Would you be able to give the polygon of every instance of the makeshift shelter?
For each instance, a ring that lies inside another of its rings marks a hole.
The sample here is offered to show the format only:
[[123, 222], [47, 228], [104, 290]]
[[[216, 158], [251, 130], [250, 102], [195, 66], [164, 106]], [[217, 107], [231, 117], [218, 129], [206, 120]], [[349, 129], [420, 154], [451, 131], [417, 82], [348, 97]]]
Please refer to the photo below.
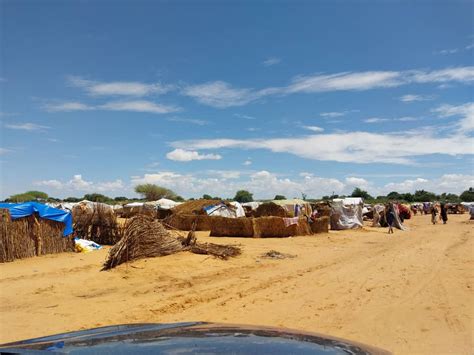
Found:
[[330, 224], [332, 230], [341, 230], [359, 228], [363, 226], [362, 208], [361, 204], [356, 205], [352, 204], [346, 205], [339, 199], [337, 200], [333, 200], [330, 204], [331, 209]]
[[309, 216], [312, 214], [312, 208], [310, 203], [301, 199], [291, 199], [289, 200], [273, 200], [272, 202], [282, 207], [286, 210], [288, 217]]
[[17, 259], [55, 253], [70, 251], [74, 251], [74, 242], [72, 236], [73, 231], [71, 213], [34, 202], [28, 202], [19, 204], [0, 203], [0, 262], [7, 262]]
[[273, 202], [267, 202], [259, 205], [254, 214], [255, 217], [264, 217], [268, 216], [285, 217], [289, 217], [289, 214], [285, 208]]
[[78, 237], [88, 240], [91, 240], [99, 244], [106, 244], [113, 245], [120, 239], [116, 215], [112, 207], [103, 203], [86, 201], [82, 201], [75, 205], [72, 212], [74, 223], [74, 228]]

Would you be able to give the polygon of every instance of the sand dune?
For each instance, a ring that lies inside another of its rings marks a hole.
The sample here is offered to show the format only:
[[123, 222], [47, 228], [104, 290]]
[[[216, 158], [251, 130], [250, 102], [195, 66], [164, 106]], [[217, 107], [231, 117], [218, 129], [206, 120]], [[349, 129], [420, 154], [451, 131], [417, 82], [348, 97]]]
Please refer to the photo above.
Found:
[[[474, 302], [473, 287], [474, 271], [473, 226], [466, 215], [451, 216], [448, 225], [430, 225], [430, 216], [416, 216], [407, 223], [411, 230], [388, 236], [385, 229], [375, 229], [368, 227], [363, 230], [335, 232], [323, 235], [282, 239], [220, 239], [207, 237], [205, 232], [199, 234], [200, 240], [242, 244], [243, 256], [226, 261], [188, 253], [138, 261], [107, 272], [99, 271], [108, 249], [86, 254], [62, 254], [22, 260], [0, 265], [0, 343], [61, 332], [119, 323], [142, 322], [170, 322], [195, 320], [278, 326], [325, 333], [381, 347], [399, 354], [438, 353], [468, 354], [474, 352], [473, 337]], [[262, 254], [272, 249], [297, 256], [280, 260], [265, 259]]]

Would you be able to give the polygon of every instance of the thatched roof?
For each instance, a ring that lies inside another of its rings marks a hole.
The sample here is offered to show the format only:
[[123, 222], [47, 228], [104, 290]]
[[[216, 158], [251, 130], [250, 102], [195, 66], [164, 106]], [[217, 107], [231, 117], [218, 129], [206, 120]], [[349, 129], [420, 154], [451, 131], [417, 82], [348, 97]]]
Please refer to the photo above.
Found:
[[222, 202], [221, 200], [216, 200], [200, 199], [198, 200], [188, 201], [181, 204], [171, 209], [175, 214], [206, 214], [206, 213], [203, 208], [210, 205], [214, 205], [218, 204]]

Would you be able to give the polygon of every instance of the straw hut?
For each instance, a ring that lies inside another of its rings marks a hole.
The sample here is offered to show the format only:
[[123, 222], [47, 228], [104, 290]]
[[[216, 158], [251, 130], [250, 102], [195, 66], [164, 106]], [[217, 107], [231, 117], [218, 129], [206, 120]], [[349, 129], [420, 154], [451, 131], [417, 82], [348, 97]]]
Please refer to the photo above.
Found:
[[55, 253], [74, 251], [74, 241], [72, 235], [64, 236], [65, 224], [60, 222], [41, 218], [36, 214], [12, 220], [9, 209], [4, 208], [0, 208], [0, 262], [10, 262], [18, 259]]
[[265, 217], [269, 216], [282, 217], [289, 217], [289, 216], [286, 210], [281, 206], [273, 202], [267, 202], [258, 206], [254, 214], [255, 217]]

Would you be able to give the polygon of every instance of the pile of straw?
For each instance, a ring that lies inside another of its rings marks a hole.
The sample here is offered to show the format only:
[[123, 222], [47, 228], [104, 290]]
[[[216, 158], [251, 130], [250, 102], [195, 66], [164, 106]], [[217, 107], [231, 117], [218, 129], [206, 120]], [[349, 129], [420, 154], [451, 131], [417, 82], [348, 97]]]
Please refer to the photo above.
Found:
[[202, 214], [198, 215], [194, 214], [181, 214], [173, 213], [167, 217], [163, 219], [163, 223], [167, 226], [184, 231], [188, 231], [192, 229], [194, 222], [197, 222], [195, 230], [200, 231], [207, 231], [211, 230], [212, 222], [215, 217], [209, 216], [206, 214]]
[[325, 216], [318, 218], [311, 223], [310, 226], [311, 230], [313, 234], [320, 233], [328, 233], [329, 229], [329, 227], [330, 217], [326, 216]]
[[307, 221], [306, 217], [300, 217], [297, 224], [286, 227], [284, 223], [283, 218], [279, 217], [272, 217], [262, 217], [253, 219], [254, 233], [254, 238], [277, 237], [286, 237], [299, 235], [299, 236], [312, 234], [310, 227]]
[[288, 217], [288, 215], [286, 211], [283, 207], [276, 204], [272, 202], [268, 202], [260, 205], [259, 205], [254, 214], [255, 217], [265, 217], [269, 216], [284, 217]]
[[68, 237], [63, 237], [64, 224], [59, 222], [39, 218], [34, 215], [22, 218], [12, 221], [8, 209], [0, 209], [0, 262], [9, 262], [18, 259], [61, 252], [74, 251], [74, 242], [72, 236]]
[[211, 255], [222, 259], [226, 259], [240, 255], [241, 251], [238, 247], [230, 245], [221, 245], [210, 243], [198, 243], [194, 234], [196, 223], [192, 226], [187, 238], [177, 238], [170, 233], [159, 221], [151, 217], [142, 215], [138, 215], [127, 221], [122, 231], [122, 238], [110, 251], [107, 259], [103, 266], [103, 270], [107, 270], [113, 268], [122, 263], [143, 258], [169, 255], [183, 251], [189, 251], [193, 253]]
[[211, 218], [210, 232], [210, 236], [214, 236], [241, 237], [253, 237], [253, 226], [252, 219], [243, 217], [239, 218], [229, 218], [216, 216]]
[[143, 215], [137, 215], [126, 222], [123, 231], [123, 235], [119, 242], [110, 250], [108, 257], [104, 265], [103, 270], [110, 269], [127, 261], [150, 257], [169, 255], [183, 250], [182, 244], [165, 229], [161, 223], [151, 217]]
[[74, 229], [78, 237], [96, 242], [100, 244], [113, 245], [120, 239], [120, 233], [116, 215], [110, 206], [100, 203], [80, 203], [73, 207], [73, 215]]

